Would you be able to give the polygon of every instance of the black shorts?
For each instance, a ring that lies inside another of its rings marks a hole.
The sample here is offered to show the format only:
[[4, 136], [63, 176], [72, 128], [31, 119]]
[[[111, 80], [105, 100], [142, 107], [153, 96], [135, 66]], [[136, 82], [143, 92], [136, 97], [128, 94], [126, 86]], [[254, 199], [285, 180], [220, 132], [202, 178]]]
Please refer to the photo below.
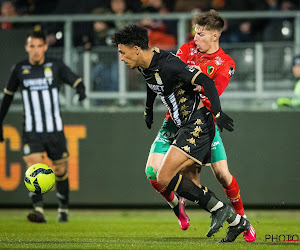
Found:
[[64, 159], [69, 157], [69, 154], [66, 145], [66, 141], [65, 137], [64, 132], [60, 131], [62, 132], [44, 133], [23, 133], [23, 154], [24, 156], [29, 155], [33, 153], [46, 152], [48, 157], [53, 161]]
[[202, 107], [202, 108], [194, 112], [189, 121], [182, 127], [178, 131], [176, 135], [174, 140], [173, 145], [179, 148], [186, 156], [194, 161], [199, 164], [205, 164], [211, 162], [211, 145], [215, 135], [215, 126], [213, 118], [211, 113], [206, 107]]

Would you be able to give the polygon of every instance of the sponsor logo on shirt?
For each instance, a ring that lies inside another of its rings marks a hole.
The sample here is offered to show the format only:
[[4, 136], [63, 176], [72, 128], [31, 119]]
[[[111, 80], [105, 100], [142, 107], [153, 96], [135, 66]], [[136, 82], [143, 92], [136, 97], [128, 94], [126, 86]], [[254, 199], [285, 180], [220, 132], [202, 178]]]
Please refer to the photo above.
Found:
[[30, 70], [28, 69], [23, 69], [22, 73], [23, 75], [26, 74], [30, 74]]
[[232, 67], [230, 67], [230, 69], [228, 73], [231, 77], [235, 72], [234, 68]]
[[215, 60], [216, 65], [218, 65], [218, 66], [222, 64], [224, 62], [218, 55], [217, 57], [216, 55]]
[[162, 85], [155, 85], [147, 83], [147, 84], [151, 90], [152, 90], [156, 93], [160, 93], [159, 94], [164, 92], [164, 86]]
[[195, 48], [190, 48], [190, 55], [193, 56], [195, 54], [197, 54], [197, 49]]
[[193, 67], [189, 65], [188, 65], [185, 67], [188, 71], [193, 72], [195, 71], [195, 67]]
[[48, 89], [50, 84], [51, 85], [52, 85], [53, 79], [52, 77], [47, 77], [49, 78], [40, 78], [28, 79], [24, 79], [23, 82], [25, 88], [30, 88], [30, 90], [41, 90]]
[[176, 54], [179, 55], [183, 54], [182, 50], [180, 49], [179, 48]]

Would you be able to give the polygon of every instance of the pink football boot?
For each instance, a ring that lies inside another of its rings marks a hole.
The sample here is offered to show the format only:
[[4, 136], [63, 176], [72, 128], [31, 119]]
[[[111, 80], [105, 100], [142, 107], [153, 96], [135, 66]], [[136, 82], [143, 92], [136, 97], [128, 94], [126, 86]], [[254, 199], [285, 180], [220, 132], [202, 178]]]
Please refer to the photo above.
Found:
[[185, 198], [181, 197], [177, 197], [179, 198], [179, 216], [175, 215], [177, 216], [180, 227], [183, 230], [187, 230], [189, 226], [189, 220], [190, 222], [189, 218], [185, 212]]
[[250, 223], [249, 230], [243, 232], [243, 238], [244, 238], [246, 242], [251, 242], [255, 241], [256, 237], [256, 233], [252, 225]]

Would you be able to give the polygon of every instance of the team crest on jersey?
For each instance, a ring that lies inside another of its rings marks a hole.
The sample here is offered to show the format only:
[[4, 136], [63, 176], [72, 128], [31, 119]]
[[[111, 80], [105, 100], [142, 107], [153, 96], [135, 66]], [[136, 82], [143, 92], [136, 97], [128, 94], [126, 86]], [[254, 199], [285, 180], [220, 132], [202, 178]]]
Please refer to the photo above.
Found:
[[47, 78], [49, 78], [53, 77], [52, 69], [50, 67], [46, 67], [44, 70], [44, 76]]
[[23, 75], [28, 74], [30, 74], [30, 70], [26, 68], [22, 71], [22, 73]]
[[156, 72], [155, 74], [155, 78], [158, 85], [163, 85], [163, 83], [161, 78], [159, 74], [159, 73]]
[[218, 65], [218, 66], [222, 64], [224, 62], [218, 55], [217, 57], [216, 55], [215, 60], [216, 65]]
[[207, 73], [210, 75], [212, 75], [214, 71], [214, 67], [212, 66], [208, 66], [207, 69]]

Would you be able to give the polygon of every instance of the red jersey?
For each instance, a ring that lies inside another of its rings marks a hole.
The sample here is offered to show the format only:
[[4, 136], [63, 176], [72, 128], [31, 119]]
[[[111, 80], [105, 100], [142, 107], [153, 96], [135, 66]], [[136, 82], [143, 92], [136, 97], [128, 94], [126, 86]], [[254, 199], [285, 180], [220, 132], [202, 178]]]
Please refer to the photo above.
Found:
[[[197, 50], [194, 40], [181, 46], [178, 50], [176, 54], [180, 59], [189, 65], [193, 66], [200, 67], [201, 71], [212, 79], [214, 80], [219, 96], [220, 96], [228, 85], [235, 70], [235, 63], [231, 57], [223, 51], [221, 47], [216, 52], [212, 54], [202, 53]], [[200, 95], [202, 101], [205, 106], [211, 111], [211, 106], [210, 102], [203, 91]], [[170, 116], [167, 111], [166, 119], [171, 120]]]

